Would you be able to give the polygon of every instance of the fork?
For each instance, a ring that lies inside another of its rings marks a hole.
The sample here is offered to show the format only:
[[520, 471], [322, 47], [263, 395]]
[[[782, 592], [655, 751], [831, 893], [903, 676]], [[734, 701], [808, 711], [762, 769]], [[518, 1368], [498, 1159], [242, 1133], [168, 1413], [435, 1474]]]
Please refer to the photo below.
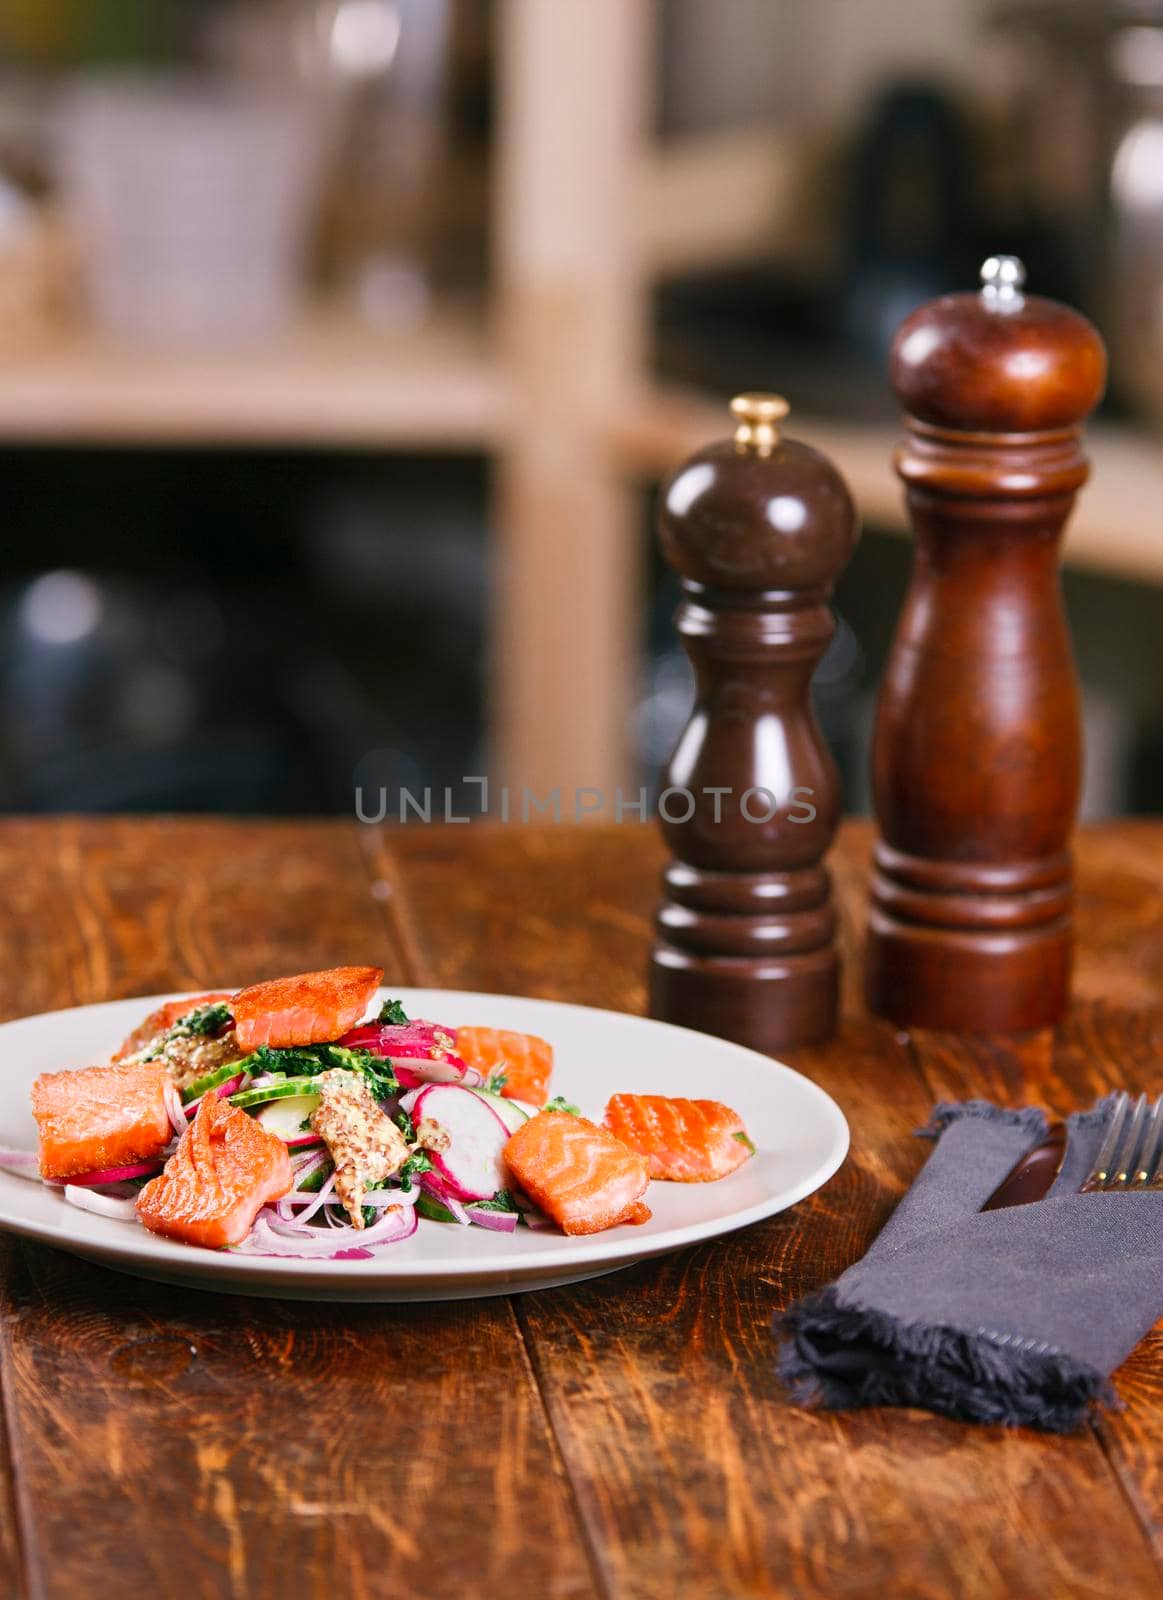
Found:
[[1122, 1091], [1116, 1100], [1109, 1128], [1093, 1167], [1081, 1186], [1080, 1192], [1141, 1190], [1163, 1188], [1163, 1095], [1157, 1098], [1149, 1110], [1146, 1093], [1140, 1093], [1132, 1108], [1131, 1094]]

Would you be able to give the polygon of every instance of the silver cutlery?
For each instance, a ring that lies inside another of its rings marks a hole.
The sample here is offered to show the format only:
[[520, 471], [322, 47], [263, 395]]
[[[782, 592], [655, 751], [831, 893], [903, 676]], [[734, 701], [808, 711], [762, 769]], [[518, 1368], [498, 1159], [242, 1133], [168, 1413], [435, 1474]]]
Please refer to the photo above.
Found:
[[1163, 1096], [1158, 1097], [1149, 1108], [1146, 1093], [1141, 1093], [1133, 1103], [1130, 1094], [1122, 1091], [1116, 1099], [1107, 1133], [1093, 1167], [1081, 1185], [1080, 1192], [1115, 1192], [1163, 1188]]

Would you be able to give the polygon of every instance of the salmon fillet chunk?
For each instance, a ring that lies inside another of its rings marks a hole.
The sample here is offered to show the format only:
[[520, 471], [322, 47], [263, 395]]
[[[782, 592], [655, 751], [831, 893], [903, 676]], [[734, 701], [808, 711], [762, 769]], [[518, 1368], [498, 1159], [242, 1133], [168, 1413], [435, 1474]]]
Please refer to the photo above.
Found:
[[622, 1142], [646, 1158], [651, 1179], [684, 1182], [714, 1181], [731, 1173], [755, 1152], [740, 1116], [728, 1106], [712, 1100], [676, 1098], [653, 1095], [618, 1094], [609, 1099], [603, 1125]]
[[237, 1244], [248, 1234], [262, 1205], [285, 1196], [292, 1186], [291, 1162], [285, 1144], [242, 1110], [211, 1094], [200, 1100], [198, 1111], [161, 1174], [142, 1187], [137, 1202], [138, 1217], [149, 1230], [185, 1242], [215, 1249]]
[[648, 1185], [647, 1161], [604, 1130], [581, 1116], [557, 1112], [541, 1112], [527, 1121], [511, 1136], [504, 1149], [504, 1158], [516, 1183], [532, 1202], [569, 1235], [591, 1234], [624, 1223], [638, 1224], [649, 1220], [652, 1213], [641, 1199]]
[[229, 1000], [228, 992], [213, 992], [195, 997], [166, 1002], [148, 1015], [129, 1035], [112, 1058], [115, 1063], [145, 1050], [148, 1046], [161, 1039], [181, 1019], [197, 1009]]
[[125, 1166], [158, 1157], [173, 1135], [166, 1105], [167, 1070], [162, 1063], [127, 1063], [42, 1074], [33, 1083], [31, 1101], [39, 1133], [39, 1167], [42, 1178], [66, 1178], [83, 1173]]
[[464, 1027], [456, 1031], [456, 1049], [468, 1065], [476, 1067], [486, 1078], [498, 1071], [503, 1072], [505, 1080], [499, 1092], [504, 1096], [539, 1106], [547, 1101], [554, 1057], [552, 1045], [537, 1036], [485, 1027]]
[[281, 1048], [336, 1041], [363, 1018], [384, 974], [380, 967], [343, 967], [263, 982], [238, 991], [231, 1000], [239, 1047], [249, 1052], [263, 1045]]

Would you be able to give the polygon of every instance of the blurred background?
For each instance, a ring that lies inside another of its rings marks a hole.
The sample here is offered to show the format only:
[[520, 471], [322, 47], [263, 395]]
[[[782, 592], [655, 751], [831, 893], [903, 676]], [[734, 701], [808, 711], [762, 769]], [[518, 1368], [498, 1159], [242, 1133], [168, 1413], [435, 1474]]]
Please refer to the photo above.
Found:
[[1163, 2], [1120, 0], [231, 0], [4, 0], [0, 13], [0, 810], [351, 811], [354, 791], [430, 784], [479, 803], [467, 774], [540, 789], [650, 782], [688, 712], [691, 682], [669, 624], [676, 597], [653, 552], [653, 486], [687, 453], [728, 430], [725, 396], [770, 387], [793, 402], [792, 431], [833, 455], [863, 507], [865, 537], [836, 597], [840, 628], [816, 680], [817, 709], [841, 761], [849, 809], [866, 807], [865, 761], [875, 692], [911, 556], [890, 457], [897, 430], [884, 356], [900, 318], [934, 293], [974, 286], [980, 260], [996, 250], [1023, 256], [1032, 290], [1074, 301], [1098, 322], [1112, 349], [1112, 390], [1091, 435], [1096, 472], [1068, 534], [1066, 593], [1085, 689], [1089, 815], [1163, 809]]

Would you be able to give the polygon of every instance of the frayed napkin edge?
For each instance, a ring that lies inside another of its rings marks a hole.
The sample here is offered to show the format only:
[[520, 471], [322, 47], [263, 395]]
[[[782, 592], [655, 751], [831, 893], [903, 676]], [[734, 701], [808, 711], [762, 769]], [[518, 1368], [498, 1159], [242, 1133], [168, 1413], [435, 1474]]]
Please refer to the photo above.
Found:
[[[1109, 1380], [1095, 1368], [1061, 1351], [1006, 1340], [1007, 1336], [904, 1321], [881, 1309], [845, 1303], [832, 1285], [802, 1299], [774, 1319], [774, 1331], [779, 1342], [778, 1371], [797, 1405], [832, 1410], [888, 1405], [923, 1408], [962, 1421], [1031, 1427], [1054, 1433], [1073, 1433], [1098, 1406], [1117, 1408], [1118, 1402]], [[820, 1369], [821, 1354], [812, 1341], [824, 1341], [832, 1350], [873, 1351], [887, 1359], [878, 1371], [872, 1364], [843, 1377]]]
[[919, 1137], [937, 1139], [954, 1123], [967, 1118], [971, 1118], [1017, 1128], [1032, 1139], [1043, 1139], [1048, 1131], [1048, 1119], [1042, 1107], [1002, 1108], [982, 1099], [961, 1102], [942, 1102], [935, 1106], [927, 1123], [916, 1131]]

